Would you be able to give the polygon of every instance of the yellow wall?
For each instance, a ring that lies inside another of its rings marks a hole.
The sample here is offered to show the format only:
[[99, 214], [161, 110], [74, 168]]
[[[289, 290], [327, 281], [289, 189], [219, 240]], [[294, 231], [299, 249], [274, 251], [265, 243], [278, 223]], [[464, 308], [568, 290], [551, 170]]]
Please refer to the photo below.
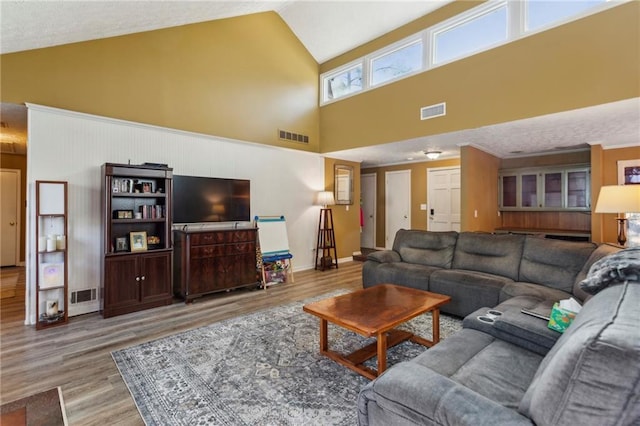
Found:
[[[373, 145], [483, 126], [632, 98], [640, 95], [640, 34], [639, 30], [640, 2], [630, 2], [558, 27], [366, 92], [321, 107], [321, 152], [328, 152], [341, 149]], [[320, 71], [325, 71], [408, 35], [406, 26], [322, 66]], [[443, 19], [475, 4], [470, 2], [456, 2], [409, 25], [412, 32], [430, 25], [437, 19]], [[425, 121], [419, 120], [419, 107], [447, 101], [447, 116]]]
[[[498, 214], [498, 172], [500, 165], [500, 159], [471, 146], [462, 146], [461, 151], [461, 231], [476, 231], [493, 232], [500, 222]], [[477, 218], [475, 213], [477, 210]]]
[[[76, 111], [207, 134], [315, 152], [319, 151], [318, 65], [289, 28], [275, 12], [251, 15], [60, 46], [1, 55], [0, 64], [2, 70], [0, 92], [2, 102], [19, 103], [29, 102]], [[277, 134], [278, 128], [310, 136], [310, 144], [280, 141]]]
[[353, 204], [348, 206], [346, 205], [335, 205], [331, 207], [333, 216], [337, 255], [339, 259], [350, 257], [356, 252], [360, 252], [360, 202], [359, 202], [361, 190], [360, 181], [360, 164], [353, 162], [330, 158], [325, 158], [325, 190], [335, 192], [334, 165], [344, 165], [353, 167]]
[[21, 262], [25, 262], [25, 250], [26, 246], [25, 239], [27, 223], [26, 222], [26, 199], [27, 183], [26, 179], [27, 175], [26, 166], [26, 156], [22, 155], [8, 154], [0, 154], [0, 167], [7, 169], [15, 169], [20, 170], [21, 177], [20, 188], [20, 200], [19, 204], [21, 212], [20, 216], [20, 251], [19, 258]]
[[427, 230], [427, 212], [420, 209], [420, 204], [425, 204], [428, 202], [427, 197], [427, 170], [430, 168], [453, 167], [460, 165], [460, 159], [444, 159], [442, 160], [413, 163], [390, 166], [370, 168], [362, 169], [362, 174], [371, 173], [376, 173], [376, 190], [377, 194], [376, 207], [376, 241], [375, 243], [377, 247], [385, 247], [385, 227], [386, 209], [385, 205], [386, 201], [385, 196], [385, 173], [390, 171], [411, 170], [411, 228]]
[[[592, 189], [592, 208], [595, 209], [597, 198], [602, 185], [618, 185], [618, 166], [617, 162], [623, 160], [638, 160], [640, 163], [640, 146], [624, 148], [603, 150], [600, 145], [592, 146]], [[615, 243], [617, 240], [617, 223], [615, 214], [600, 214], [592, 213], [592, 239], [596, 242], [602, 242]]]

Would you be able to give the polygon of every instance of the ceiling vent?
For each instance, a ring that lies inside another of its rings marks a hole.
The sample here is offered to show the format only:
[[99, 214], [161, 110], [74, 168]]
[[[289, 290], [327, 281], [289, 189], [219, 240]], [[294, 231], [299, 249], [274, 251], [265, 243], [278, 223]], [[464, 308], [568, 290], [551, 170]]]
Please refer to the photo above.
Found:
[[446, 102], [441, 103], [429, 106], [423, 107], [420, 110], [420, 116], [421, 120], [425, 120], [446, 115]]
[[308, 144], [309, 142], [309, 136], [288, 131], [284, 130], [278, 130], [279, 138], [279, 139], [283, 140], [299, 142]]

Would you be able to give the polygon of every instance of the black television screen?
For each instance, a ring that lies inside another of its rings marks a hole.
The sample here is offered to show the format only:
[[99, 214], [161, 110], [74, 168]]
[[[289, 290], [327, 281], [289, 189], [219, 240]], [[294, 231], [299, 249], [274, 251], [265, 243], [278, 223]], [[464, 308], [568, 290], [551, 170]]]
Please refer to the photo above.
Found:
[[250, 180], [173, 175], [173, 223], [182, 223], [223, 222], [250, 221]]

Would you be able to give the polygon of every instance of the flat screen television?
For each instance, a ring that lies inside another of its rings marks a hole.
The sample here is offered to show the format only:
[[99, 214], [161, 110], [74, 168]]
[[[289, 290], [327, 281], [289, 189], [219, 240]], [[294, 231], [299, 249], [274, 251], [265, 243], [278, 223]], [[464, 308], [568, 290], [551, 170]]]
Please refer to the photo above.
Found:
[[250, 180], [173, 175], [173, 223], [231, 222], [242, 221], [250, 221]]

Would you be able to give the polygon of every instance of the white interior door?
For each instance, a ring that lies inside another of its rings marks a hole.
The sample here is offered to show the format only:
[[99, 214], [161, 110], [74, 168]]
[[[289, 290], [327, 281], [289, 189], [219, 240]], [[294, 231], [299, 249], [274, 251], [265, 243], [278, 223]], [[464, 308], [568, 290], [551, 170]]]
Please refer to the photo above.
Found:
[[363, 220], [361, 236], [361, 247], [368, 248], [375, 248], [376, 208], [376, 186], [377, 174], [375, 173], [361, 175], [361, 204]]
[[392, 248], [394, 239], [396, 234], [399, 229], [411, 229], [411, 170], [404, 170], [402, 171], [385, 172], [385, 209], [386, 213], [385, 218], [385, 247], [389, 249]]
[[0, 214], [0, 231], [1, 249], [0, 260], [1, 266], [11, 266], [19, 264], [18, 250], [19, 250], [19, 199], [20, 171], [11, 169], [2, 169], [0, 172], [0, 195], [1, 199]]
[[460, 167], [455, 168], [439, 169], [427, 169], [427, 178], [428, 230], [433, 231], [460, 231], [461, 202], [460, 199]]

